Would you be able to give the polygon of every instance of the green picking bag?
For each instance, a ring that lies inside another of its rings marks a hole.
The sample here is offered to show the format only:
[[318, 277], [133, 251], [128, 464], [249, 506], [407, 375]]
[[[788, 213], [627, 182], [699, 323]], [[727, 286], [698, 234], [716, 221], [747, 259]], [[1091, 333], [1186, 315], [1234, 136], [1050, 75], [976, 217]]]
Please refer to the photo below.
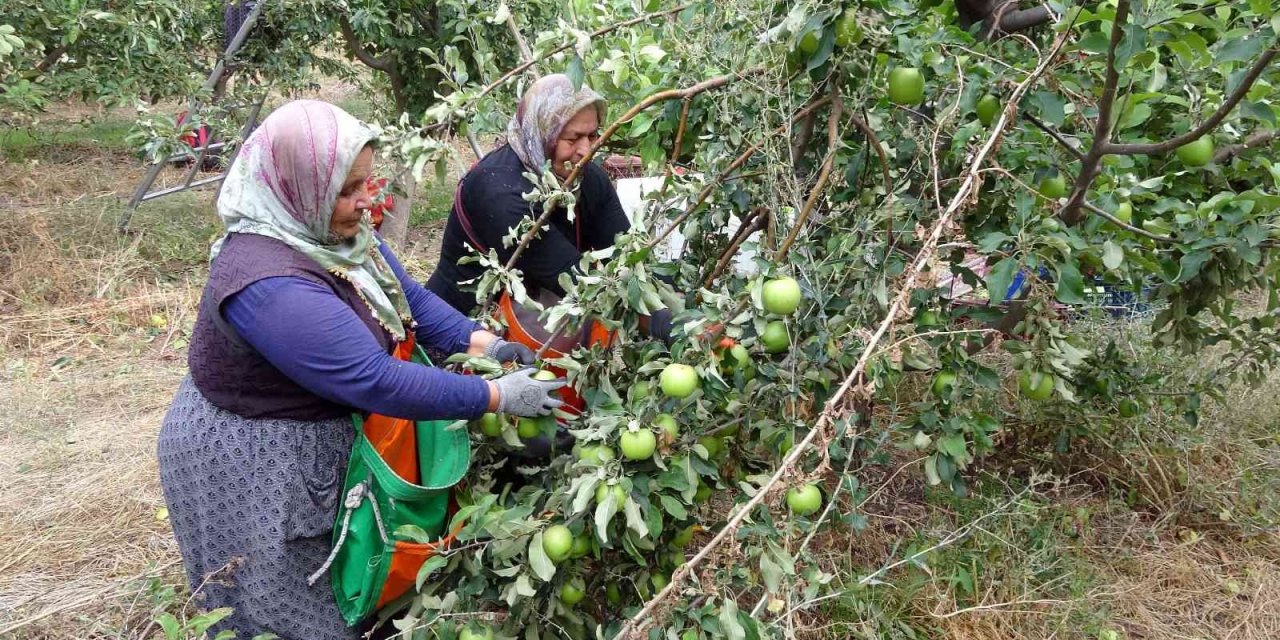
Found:
[[[448, 430], [451, 420], [413, 421], [375, 415], [364, 417], [358, 414], [352, 417], [357, 433], [345, 476], [343, 492], [333, 532], [333, 550], [323, 566], [307, 580], [312, 584], [329, 571], [338, 608], [349, 626], [357, 624], [414, 587], [418, 571], [426, 560], [449, 547], [457, 531], [444, 535], [451, 511], [451, 487], [461, 480], [469, 467], [471, 451], [467, 429]], [[437, 541], [427, 544], [395, 539], [394, 532], [403, 525], [416, 525]], [[408, 339], [397, 348], [397, 358], [430, 365], [431, 361]]]

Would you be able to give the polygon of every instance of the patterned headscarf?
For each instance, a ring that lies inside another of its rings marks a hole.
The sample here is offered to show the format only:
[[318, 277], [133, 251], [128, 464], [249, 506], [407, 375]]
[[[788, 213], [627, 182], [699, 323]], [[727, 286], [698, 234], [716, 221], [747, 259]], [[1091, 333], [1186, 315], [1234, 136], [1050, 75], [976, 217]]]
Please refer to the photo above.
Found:
[[[400, 283], [379, 251], [368, 214], [354, 239], [334, 243], [329, 229], [334, 204], [360, 151], [373, 139], [373, 131], [337, 106], [318, 101], [302, 100], [285, 104], [269, 115], [246, 141], [220, 189], [217, 208], [228, 233], [260, 234], [279, 240], [308, 256], [331, 273], [351, 283], [378, 320], [397, 340], [405, 339], [405, 327], [413, 318]], [[226, 235], [213, 246], [211, 260], [217, 256]]]
[[605, 121], [606, 105], [603, 97], [584, 85], [576, 92], [571, 81], [565, 74], [552, 74], [539, 79], [526, 90], [513, 117], [508, 124], [507, 141], [520, 159], [524, 167], [535, 173], [541, 172], [543, 166], [551, 157], [552, 150], [565, 124], [584, 108], [594, 105], [601, 123]]

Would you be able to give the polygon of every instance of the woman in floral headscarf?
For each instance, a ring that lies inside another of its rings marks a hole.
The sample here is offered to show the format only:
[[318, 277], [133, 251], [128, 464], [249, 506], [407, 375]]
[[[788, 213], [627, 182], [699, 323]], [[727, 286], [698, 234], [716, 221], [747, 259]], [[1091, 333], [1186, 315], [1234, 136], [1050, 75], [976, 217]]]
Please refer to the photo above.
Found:
[[488, 381], [397, 359], [391, 354], [408, 339], [447, 353], [465, 352], [530, 365], [533, 352], [481, 329], [410, 278], [371, 227], [367, 181], [372, 164], [371, 131], [344, 111], [323, 102], [297, 101], [279, 108], [247, 139], [220, 192], [217, 210], [228, 232], [217, 244], [189, 349], [190, 371], [162, 425], [158, 448], [162, 487], [191, 588], [199, 589], [205, 608], [232, 607], [235, 612], [215, 629], [232, 629], [243, 639], [268, 630], [284, 638], [320, 640], [357, 638], [361, 630], [344, 624], [328, 580], [309, 585], [306, 577], [326, 563], [338, 498], [354, 436], [351, 415], [356, 412], [413, 420], [472, 419], [493, 411], [522, 416], [546, 415], [561, 402], [550, 396], [564, 381], [534, 381], [528, 368]]
[[[585, 85], [576, 91], [568, 77], [558, 73], [539, 79], [526, 91], [507, 129], [506, 144], [485, 155], [460, 181], [442, 241], [441, 258], [426, 286], [461, 312], [468, 313], [478, 304], [474, 294], [464, 291], [461, 284], [482, 275], [482, 267], [477, 263], [458, 264], [473, 249], [482, 253], [494, 248], [501, 259], [508, 260], [515, 249], [502, 241], [523, 218], [542, 216], [541, 204], [526, 202], [522, 196], [534, 188], [524, 173], [540, 174], [547, 166], [563, 180], [599, 138], [599, 129], [605, 116], [605, 100]], [[572, 273], [583, 252], [613, 246], [616, 236], [630, 228], [616, 192], [603, 169], [595, 164], [588, 164], [581, 174], [574, 217], [562, 210], [550, 217], [550, 228], [530, 243], [515, 266], [521, 270], [531, 295], [546, 290], [557, 296], [565, 293], [558, 282], [561, 273]], [[660, 313], [649, 323], [651, 334], [664, 338], [670, 333], [670, 314]]]

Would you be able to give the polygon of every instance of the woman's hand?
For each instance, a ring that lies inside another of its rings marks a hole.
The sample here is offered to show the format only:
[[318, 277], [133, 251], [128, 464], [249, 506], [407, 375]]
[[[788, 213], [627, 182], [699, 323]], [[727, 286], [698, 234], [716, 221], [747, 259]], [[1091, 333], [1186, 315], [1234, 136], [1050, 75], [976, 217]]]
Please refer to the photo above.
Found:
[[522, 365], [532, 365], [535, 360], [535, 353], [524, 344], [512, 342], [497, 338], [484, 348], [484, 355], [499, 362], [515, 362]]
[[467, 351], [468, 355], [476, 357], [487, 357], [502, 362], [515, 362], [522, 365], [532, 365], [535, 360], [535, 353], [529, 348], [522, 344], [509, 342], [486, 330], [477, 330], [471, 334], [470, 345]]
[[525, 417], [544, 416], [550, 414], [552, 410], [564, 404], [561, 400], [551, 395], [555, 391], [565, 386], [566, 380], [560, 379], [547, 381], [537, 380], [532, 377], [535, 370], [531, 367], [518, 370], [489, 382], [491, 396], [489, 406], [489, 411]]

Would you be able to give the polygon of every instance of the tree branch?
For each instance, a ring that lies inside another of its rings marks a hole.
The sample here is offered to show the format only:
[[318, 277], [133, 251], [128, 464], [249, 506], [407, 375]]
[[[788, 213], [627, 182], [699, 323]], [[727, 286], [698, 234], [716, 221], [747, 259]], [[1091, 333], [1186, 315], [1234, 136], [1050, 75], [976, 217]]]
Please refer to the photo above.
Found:
[[1173, 238], [1156, 234], [1150, 232], [1123, 221], [1117, 218], [1110, 213], [1086, 201], [1083, 203], [1084, 208], [1103, 218], [1112, 224], [1131, 232], [1162, 243], [1171, 244], [1176, 242]]
[[703, 282], [702, 289], [709, 289], [716, 279], [726, 271], [730, 262], [741, 246], [753, 233], [762, 229], [767, 222], [769, 215], [769, 210], [765, 207], [757, 207], [750, 212], [743, 221], [737, 233], [720, 256], [715, 267]]
[[1078, 161], [1085, 161], [1085, 155], [1074, 146], [1059, 133], [1037, 118], [1029, 113], [1023, 112], [1022, 117], [1044, 132], [1056, 141]]
[[1267, 145], [1280, 136], [1280, 131], [1274, 130], [1261, 130], [1255, 132], [1245, 139], [1242, 143], [1226, 146], [1217, 150], [1214, 155], [1214, 159], [1215, 163], [1222, 163], [1230, 160], [1244, 151], [1253, 148]]
[[33, 69], [37, 74], [45, 73], [55, 64], [57, 63], [66, 52], [69, 46], [65, 44], [61, 44], [56, 47], [45, 56]]
[[339, 18], [340, 29], [347, 47], [349, 55], [373, 69], [385, 72], [389, 72], [395, 62], [388, 56], [377, 57], [361, 46], [348, 17], [344, 15]]
[[1263, 53], [1250, 69], [1239, 85], [1216, 111], [1198, 127], [1184, 134], [1160, 143], [1113, 144], [1107, 141], [1103, 146], [1103, 153], [1122, 155], [1152, 155], [1166, 153], [1198, 139], [1216, 128], [1245, 96], [1253, 85], [1280, 51], [1273, 47]]
[[1112, 131], [1112, 113], [1119, 82], [1119, 73], [1115, 65], [1116, 51], [1123, 37], [1130, 10], [1130, 0], [1118, 0], [1106, 58], [1106, 73], [1103, 91], [1098, 107], [1098, 113], [1092, 145], [1082, 164], [1067, 204], [1063, 209], [1060, 215], [1068, 225], [1076, 225], [1080, 219], [1080, 208], [1089, 187], [1098, 174]]
[[811, 214], [819, 198], [824, 191], [833, 169], [836, 153], [839, 148], [839, 125], [843, 104], [839, 97], [838, 83], [832, 83], [831, 96], [832, 106], [828, 119], [828, 150], [816, 182], [796, 219], [790, 232], [774, 256], [774, 264], [782, 263]]

